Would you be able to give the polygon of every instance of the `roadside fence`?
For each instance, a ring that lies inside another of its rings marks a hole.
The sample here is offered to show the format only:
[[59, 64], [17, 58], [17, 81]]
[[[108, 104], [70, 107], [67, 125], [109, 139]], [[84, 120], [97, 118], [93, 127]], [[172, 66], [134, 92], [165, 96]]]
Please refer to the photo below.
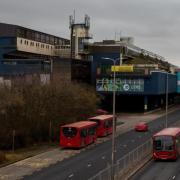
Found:
[[[114, 166], [114, 179], [117, 180], [122, 180], [127, 179], [127, 178], [131, 173], [134, 169], [136, 169], [139, 165], [143, 165], [143, 161], [149, 156], [151, 155], [152, 151], [152, 143], [150, 138], [149, 140], [144, 143], [121, 158], [120, 158]], [[111, 169], [112, 169], [110, 165], [107, 166], [107, 167], [99, 172], [94, 176], [89, 179], [90, 180], [111, 180]]]

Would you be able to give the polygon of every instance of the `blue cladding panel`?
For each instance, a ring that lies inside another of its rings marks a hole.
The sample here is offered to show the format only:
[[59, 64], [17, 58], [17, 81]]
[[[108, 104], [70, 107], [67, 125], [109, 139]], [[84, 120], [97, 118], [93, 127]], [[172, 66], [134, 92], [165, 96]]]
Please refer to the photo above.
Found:
[[2, 59], [4, 54], [11, 52], [16, 50], [16, 38], [14, 37], [0, 37], [0, 59]]
[[180, 93], [180, 72], [177, 72], [177, 93]]
[[32, 59], [32, 61], [30, 60], [27, 61], [27, 59], [20, 59], [22, 60], [18, 62], [18, 60], [16, 63], [16, 60], [12, 60], [12, 62], [7, 62], [4, 64], [2, 63], [3, 61], [0, 63], [0, 74], [1, 76], [6, 75], [18, 75], [40, 73], [50, 73], [50, 64], [42, 64], [41, 61], [43, 59]]
[[14, 37], [0, 37], [0, 44], [3, 48], [4, 45], [4, 47], [9, 46], [16, 46], [16, 38]]
[[[145, 89], [144, 94], [151, 95], [156, 95], [165, 94], [166, 92], [167, 75], [167, 73], [163, 72], [152, 72], [151, 76], [149, 78], [145, 78]], [[169, 74], [168, 72], [168, 93], [176, 93], [177, 85], [177, 76], [174, 74]]]

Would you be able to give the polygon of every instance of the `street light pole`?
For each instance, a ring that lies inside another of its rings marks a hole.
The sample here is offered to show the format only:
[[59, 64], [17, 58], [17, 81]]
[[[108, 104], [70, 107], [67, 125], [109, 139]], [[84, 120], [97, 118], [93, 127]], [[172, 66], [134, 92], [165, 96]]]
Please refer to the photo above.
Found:
[[[116, 101], [115, 97], [116, 93], [116, 88], [115, 90], [116, 86], [115, 87], [116, 83], [116, 76], [115, 69], [114, 69], [113, 76], [113, 124], [112, 139], [112, 167], [111, 180], [114, 180], [114, 170], [115, 154], [115, 106], [116, 102], [115, 99]], [[114, 68], [115, 68], [115, 60], [113, 61], [114, 63]]]
[[115, 68], [116, 60], [117, 60], [119, 59], [104, 58], [103, 59], [112, 61], [114, 66], [113, 77], [113, 123], [112, 127], [113, 125], [112, 136], [112, 147], [111, 162], [111, 180], [114, 180], [114, 170], [115, 154], [115, 111], [116, 97], [115, 99], [116, 93], [116, 75]]
[[168, 124], [167, 125], [168, 115], [168, 73], [167, 71], [166, 80], [166, 115], [165, 124], [165, 128], [167, 128]]

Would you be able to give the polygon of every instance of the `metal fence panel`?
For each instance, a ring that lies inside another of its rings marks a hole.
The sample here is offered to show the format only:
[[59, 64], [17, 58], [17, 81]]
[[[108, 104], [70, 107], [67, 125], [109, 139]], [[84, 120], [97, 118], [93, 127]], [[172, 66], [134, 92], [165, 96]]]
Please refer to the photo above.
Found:
[[[137, 166], [137, 162], [138, 163], [144, 159], [149, 155], [151, 154], [152, 150], [152, 148], [151, 139], [149, 140], [143, 144], [137, 147], [137, 148], [130, 152], [129, 153], [118, 160], [117, 159], [117, 163], [114, 166], [115, 180], [121, 179], [128, 174], [128, 172], [136, 166]], [[90, 180], [111, 180], [111, 166], [109, 165], [108, 167], [104, 169], [94, 176], [89, 179]]]

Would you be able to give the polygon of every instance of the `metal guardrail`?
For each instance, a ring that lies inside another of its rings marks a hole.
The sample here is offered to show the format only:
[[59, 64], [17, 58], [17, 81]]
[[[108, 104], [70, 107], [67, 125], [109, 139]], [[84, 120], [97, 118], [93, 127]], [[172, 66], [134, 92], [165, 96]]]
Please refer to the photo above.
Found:
[[[119, 159], [115, 165], [114, 164], [115, 174], [115, 180], [121, 180], [126, 179], [131, 170], [138, 166], [136, 165], [143, 161], [146, 157], [152, 153], [152, 146], [151, 139], [139, 146], [137, 148], [130, 152], [126, 155]], [[108, 165], [108, 167], [102, 170], [94, 176], [87, 180], [111, 180], [111, 169], [112, 169], [110, 165]]]

